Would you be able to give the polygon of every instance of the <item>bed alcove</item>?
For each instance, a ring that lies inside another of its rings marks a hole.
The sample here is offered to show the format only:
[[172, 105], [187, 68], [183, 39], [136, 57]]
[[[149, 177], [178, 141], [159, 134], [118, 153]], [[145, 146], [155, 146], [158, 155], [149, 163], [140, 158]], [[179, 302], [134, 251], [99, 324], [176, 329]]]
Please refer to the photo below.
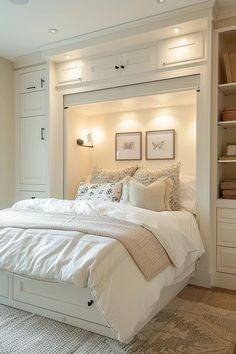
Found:
[[[144, 99], [151, 96], [162, 97], [176, 94], [185, 95], [192, 95], [193, 108], [192, 112], [195, 116], [195, 156], [192, 151], [191, 163], [191, 167], [186, 163], [187, 159], [182, 165], [181, 174], [186, 175], [196, 175], [196, 180], [197, 196], [196, 205], [197, 211], [196, 216], [206, 252], [201, 258], [197, 268], [198, 271], [192, 279], [192, 283], [208, 287], [211, 283], [211, 271], [209, 264], [213, 264], [213, 260], [209, 258], [209, 251], [211, 247], [210, 228], [210, 155], [208, 134], [210, 130], [210, 121], [206, 119], [209, 113], [206, 109], [207, 105], [207, 78], [204, 71], [195, 70], [199, 73], [192, 75], [124, 86], [100, 89], [99, 88], [89, 91], [78, 92], [74, 89], [60, 94], [63, 101], [62, 125], [64, 128], [62, 133], [63, 137], [62, 153], [63, 158], [60, 163], [61, 169], [61, 193], [64, 199], [68, 198], [73, 199], [81, 179], [90, 174], [94, 166], [114, 169], [118, 169], [126, 166], [130, 166], [138, 162], [138, 165], [143, 165], [151, 169], [172, 164], [176, 161], [181, 161], [181, 155], [177, 148], [180, 144], [179, 138], [180, 134], [176, 130], [176, 156], [175, 160], [160, 161], [161, 160], [149, 161], [145, 161], [145, 130], [152, 130], [164, 129], [172, 127], [175, 129], [172, 124], [158, 124], [155, 129], [149, 129], [148, 123], [141, 129], [143, 132], [143, 152], [141, 161], [115, 161], [114, 148], [114, 134], [111, 138], [112, 146], [109, 142], [110, 157], [109, 163], [105, 160], [93, 160], [93, 155], [101, 142], [96, 141], [96, 134], [94, 134], [94, 149], [88, 149], [79, 147], [76, 143], [77, 138], [83, 138], [87, 132], [91, 132], [91, 115], [79, 122], [78, 116], [86, 112], [86, 107], [100, 105], [112, 102], [119, 107], [121, 102], [129, 99], [133, 100]], [[120, 127], [119, 132], [126, 131], [138, 131], [137, 126]], [[176, 109], [176, 105], [168, 108], [166, 101], [164, 107], [155, 107], [154, 110], [159, 111], [167, 109]], [[72, 129], [71, 137], [69, 131], [65, 128], [69, 121], [72, 127], [74, 123], [77, 129]], [[186, 111], [183, 105], [178, 107], [186, 116]], [[73, 150], [73, 154], [67, 154], [68, 147]], [[129, 115], [129, 110], [120, 113]], [[106, 141], [107, 138], [103, 136], [102, 141]], [[72, 121], [68, 120], [73, 116]], [[96, 161], [93, 165], [92, 160]], [[73, 159], [76, 155], [76, 161]]]
[[[142, 95], [135, 92], [136, 86], [125, 87], [126, 93], [119, 95], [116, 88], [80, 94], [66, 97], [64, 102], [67, 107], [64, 117], [64, 199], [74, 199], [80, 182], [85, 180], [87, 175], [91, 175], [94, 168], [121, 169], [133, 165], [144, 166], [151, 169], [167, 167], [176, 162], [181, 161], [181, 175], [196, 176], [196, 92], [197, 86], [187, 86], [176, 89], [167, 88], [174, 80], [166, 80], [164, 83], [166, 87], [158, 88], [156, 95], [146, 84], [138, 85], [139, 90], [146, 87]], [[171, 160], [146, 160], [145, 131], [162, 130], [168, 130], [175, 129], [175, 158]], [[135, 161], [115, 161], [115, 133], [130, 132], [142, 132], [142, 159]], [[76, 143], [78, 138], [85, 140], [88, 133], [92, 134], [94, 146], [92, 149], [79, 147]], [[100, 97], [96, 97], [99, 92]]]

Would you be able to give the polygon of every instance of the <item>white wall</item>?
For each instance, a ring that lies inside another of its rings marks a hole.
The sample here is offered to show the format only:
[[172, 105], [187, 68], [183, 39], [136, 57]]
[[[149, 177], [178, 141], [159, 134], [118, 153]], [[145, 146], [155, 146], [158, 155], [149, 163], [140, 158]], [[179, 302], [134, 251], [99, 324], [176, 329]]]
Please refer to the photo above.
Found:
[[9, 206], [13, 203], [14, 197], [14, 139], [15, 135], [14, 128], [14, 84], [13, 63], [0, 57], [0, 169], [0, 208], [4, 208]]
[[[70, 143], [67, 143], [67, 178], [66, 183], [69, 189], [68, 196], [73, 197], [81, 179], [91, 173], [94, 167], [104, 167], [110, 169], [118, 169], [137, 164], [153, 169], [168, 166], [176, 161], [181, 161], [181, 174], [188, 175], [195, 175], [196, 171], [196, 107], [192, 105], [174, 107], [154, 109], [150, 109], [128, 112], [122, 112], [97, 116], [84, 117], [80, 114], [76, 114], [76, 110], [70, 109], [67, 115], [68, 127], [67, 136]], [[176, 152], [176, 156], [175, 160], [145, 160], [145, 132], [149, 130], [160, 130], [162, 129], [175, 129], [176, 135], [176, 140], [175, 144]], [[130, 131], [142, 131], [142, 161], [115, 161], [115, 134], [118, 132], [127, 132]], [[90, 149], [82, 148], [75, 145], [76, 138], [80, 137], [84, 138], [86, 132], [93, 132], [94, 148]], [[68, 145], [72, 144], [73, 148]]]

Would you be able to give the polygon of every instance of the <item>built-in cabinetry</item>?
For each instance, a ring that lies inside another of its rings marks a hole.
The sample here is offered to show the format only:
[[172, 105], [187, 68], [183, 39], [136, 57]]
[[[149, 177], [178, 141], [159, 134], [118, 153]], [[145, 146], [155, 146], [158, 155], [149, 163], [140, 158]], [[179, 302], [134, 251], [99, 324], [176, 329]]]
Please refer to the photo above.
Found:
[[216, 204], [216, 269], [222, 278], [223, 274], [227, 275], [235, 275], [234, 283], [229, 284], [228, 286], [236, 289], [236, 199], [232, 199], [233, 196], [223, 198], [223, 192], [220, 187], [222, 181], [236, 180], [236, 154], [231, 156], [228, 145], [236, 145], [236, 117], [231, 120], [224, 120], [222, 112], [236, 108], [236, 83], [229, 80], [229, 76], [230, 64], [227, 60], [228, 53], [236, 53], [236, 30], [221, 29], [216, 31], [216, 48], [218, 59], [218, 79], [216, 83], [218, 89], [216, 100], [216, 126], [217, 158], [216, 177], [217, 181], [216, 196], [217, 203]]
[[137, 75], [145, 73], [149, 73], [167, 69], [201, 61], [206, 59], [204, 32], [198, 32], [181, 36], [177, 36], [157, 42], [155, 46], [151, 46], [146, 48], [138, 48], [134, 50], [101, 57], [80, 59], [57, 64], [57, 82], [59, 86], [63, 84], [73, 83], [77, 82], [82, 83], [108, 79], [121, 79], [131, 75]]
[[16, 170], [17, 179], [16, 183], [17, 195], [17, 199], [23, 199], [48, 196], [48, 146], [47, 142], [48, 138], [47, 134], [48, 122], [48, 109], [47, 105], [48, 99], [48, 78], [46, 65], [20, 70], [16, 72], [16, 125], [17, 129], [16, 134], [17, 141], [16, 150], [16, 159], [17, 163]]
[[158, 43], [157, 50], [157, 67], [161, 69], [167, 67], [181, 64], [182, 63], [193, 62], [197, 60], [201, 60], [204, 59], [204, 35], [203, 31], [198, 33], [194, 33], [161, 41]]

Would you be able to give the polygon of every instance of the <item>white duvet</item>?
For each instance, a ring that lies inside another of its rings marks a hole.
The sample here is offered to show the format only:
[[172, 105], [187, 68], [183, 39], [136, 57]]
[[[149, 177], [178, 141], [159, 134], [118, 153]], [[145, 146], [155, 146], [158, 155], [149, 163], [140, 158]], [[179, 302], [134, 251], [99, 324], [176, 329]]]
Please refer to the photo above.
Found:
[[24, 210], [26, 219], [28, 211], [43, 212], [46, 218], [52, 215], [57, 218], [70, 218], [74, 215], [106, 215], [143, 225], [152, 231], [165, 248], [173, 264], [149, 282], [145, 280], [142, 274], [122, 244], [113, 239], [84, 234], [72, 231], [34, 230], [27, 230], [19, 234], [19, 229], [1, 229], [0, 234], [0, 268], [20, 274], [47, 279], [73, 283], [77, 286], [87, 286], [91, 288], [99, 308], [112, 328], [117, 332], [119, 340], [126, 341], [132, 337], [138, 327], [150, 316], [153, 307], [159, 298], [163, 288], [179, 281], [191, 272], [192, 268], [186, 268], [186, 262], [190, 264], [197, 260], [204, 251], [202, 242], [194, 216], [190, 213], [185, 211], [177, 212], [154, 212], [119, 203], [92, 201], [66, 201], [53, 199], [20, 201], [14, 205], [13, 210]]

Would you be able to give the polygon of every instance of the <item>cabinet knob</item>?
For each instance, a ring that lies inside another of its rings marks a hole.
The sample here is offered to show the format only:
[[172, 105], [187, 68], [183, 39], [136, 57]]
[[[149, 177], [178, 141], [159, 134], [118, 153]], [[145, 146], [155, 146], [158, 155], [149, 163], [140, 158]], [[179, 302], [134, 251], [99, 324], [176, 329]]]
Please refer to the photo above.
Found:
[[88, 305], [89, 307], [93, 305], [92, 304], [95, 302], [93, 300], [89, 300], [91, 301], [88, 301]]
[[120, 67], [116, 65], [115, 64], [115, 68], [117, 71]]
[[120, 66], [122, 67], [120, 68], [125, 69], [125, 66], [123, 65]]

